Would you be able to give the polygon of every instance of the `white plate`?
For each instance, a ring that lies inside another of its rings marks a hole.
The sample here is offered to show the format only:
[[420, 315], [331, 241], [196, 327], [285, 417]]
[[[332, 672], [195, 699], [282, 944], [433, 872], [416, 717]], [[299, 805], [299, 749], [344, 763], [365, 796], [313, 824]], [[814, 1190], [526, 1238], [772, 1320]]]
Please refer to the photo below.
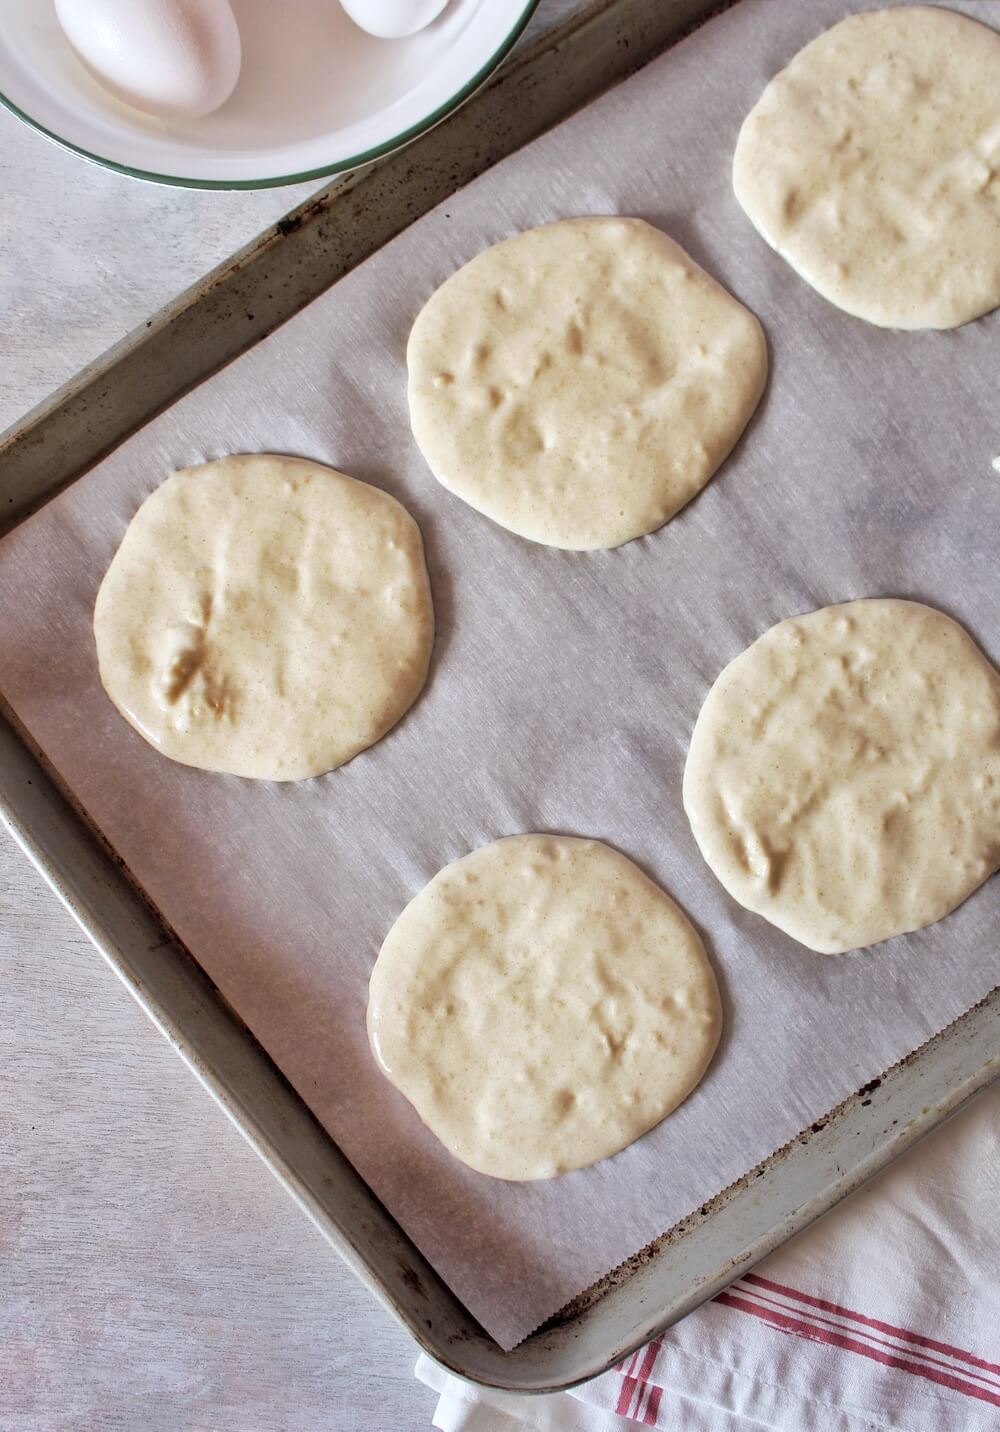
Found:
[[244, 62], [234, 95], [216, 112], [201, 119], [163, 120], [147, 116], [115, 100], [89, 74], [66, 41], [50, 0], [0, 0], [0, 102], [57, 143], [103, 165], [149, 180], [190, 187], [256, 188], [300, 181], [356, 167], [401, 146], [446, 116], [485, 80], [515, 42], [538, 0], [451, 0], [436, 22], [414, 37], [388, 41], [369, 37], [350, 20], [336, 0], [231, 0], [241, 31]]

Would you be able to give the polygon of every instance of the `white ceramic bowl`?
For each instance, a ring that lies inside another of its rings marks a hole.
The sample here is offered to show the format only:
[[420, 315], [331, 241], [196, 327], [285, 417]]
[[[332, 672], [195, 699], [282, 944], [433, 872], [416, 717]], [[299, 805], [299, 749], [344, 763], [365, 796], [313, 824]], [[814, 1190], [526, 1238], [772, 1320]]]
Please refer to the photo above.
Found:
[[218, 111], [200, 119], [162, 120], [139, 113], [110, 96], [79, 62], [59, 26], [52, 0], [0, 0], [0, 103], [59, 144], [99, 163], [146, 180], [197, 188], [257, 188], [297, 182], [355, 168], [408, 142], [450, 113], [482, 83], [512, 47], [538, 0], [451, 0], [435, 23], [416, 35], [400, 40], [377, 40], [356, 27], [336, 0], [231, 0], [241, 31], [243, 58], [240, 79], [232, 96]]

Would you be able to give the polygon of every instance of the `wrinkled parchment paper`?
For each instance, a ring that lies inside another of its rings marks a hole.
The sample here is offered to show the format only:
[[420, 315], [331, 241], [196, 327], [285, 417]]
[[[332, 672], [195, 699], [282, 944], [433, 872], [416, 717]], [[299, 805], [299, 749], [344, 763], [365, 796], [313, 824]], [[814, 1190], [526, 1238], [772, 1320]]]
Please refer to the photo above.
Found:
[[[999, 887], [994, 879], [940, 925], [852, 956], [816, 957], [731, 902], [700, 859], [680, 804], [687, 739], [707, 690], [723, 665], [778, 619], [848, 598], [889, 593], [926, 600], [961, 619], [995, 661], [1000, 657], [1000, 481], [990, 462], [1000, 451], [1000, 313], [953, 333], [892, 334], [846, 317], [818, 297], [759, 239], [731, 196], [728, 168], [740, 121], [772, 73], [848, 7], [842, 0], [745, 0], [635, 77], [432, 212], [255, 349], [175, 405], [0, 544], [0, 683], [19, 715], [167, 917], [383, 1201], [474, 1314], [507, 1347], [559, 1306], [976, 1002], [998, 981]], [[453, 1161], [376, 1069], [365, 1039], [366, 980], [384, 935], [401, 908], [442, 865], [490, 839], [527, 830], [599, 836], [633, 857], [680, 902], [704, 934], [723, 987], [728, 1023], [705, 1082], [675, 1115], [620, 1156], [555, 1181], [518, 1186], [482, 1178]], [[408, 433], [403, 349], [413, 315], [438, 284], [482, 247], [519, 229], [570, 214], [635, 213], [664, 228], [762, 318], [772, 349], [770, 388], [743, 442], [702, 495], [662, 531], [612, 552], [571, 554], [532, 545], [496, 527], [434, 483]], [[385, 740], [335, 773], [293, 787], [201, 774], [158, 757], [117, 715], [99, 687], [90, 622], [96, 587], [137, 505], [172, 469], [235, 451], [282, 451], [321, 460], [393, 492], [417, 517], [425, 534], [439, 626], [429, 687], [409, 715]], [[1000, 25], [1000, 2], [954, 6]]]

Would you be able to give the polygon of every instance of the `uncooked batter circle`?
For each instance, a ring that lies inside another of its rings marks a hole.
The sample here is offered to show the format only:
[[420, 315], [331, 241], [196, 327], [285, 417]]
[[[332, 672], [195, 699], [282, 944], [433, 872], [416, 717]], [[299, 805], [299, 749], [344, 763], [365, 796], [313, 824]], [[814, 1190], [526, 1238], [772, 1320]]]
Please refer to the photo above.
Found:
[[711, 689], [695, 725], [684, 775], [683, 800], [696, 840], [709, 866], [732, 897], [806, 946], [824, 954], [864, 947], [939, 920], [962, 902], [1000, 866], [1000, 676], [960, 625], [932, 607], [899, 599], [869, 599], [833, 606], [776, 624], [726, 667]]
[[876, 325], [906, 329], [951, 329], [1000, 305], [1000, 35], [979, 22], [939, 6], [896, 6], [850, 16], [811, 42], [768, 85], [742, 125], [734, 157], [733, 180], [736, 197], [764, 238], [831, 303]]
[[546, 1178], [593, 1163], [623, 1149], [670, 1113], [700, 1082], [719, 1040], [721, 1015], [717, 984], [700, 939], [678, 906], [625, 856], [596, 840], [525, 834], [495, 841], [448, 865], [408, 904], [387, 935], [371, 977], [367, 1027], [374, 1053], [384, 1072], [453, 1155], [481, 1173], [513, 1181]]
[[758, 320], [667, 236], [641, 220], [608, 216], [567, 220], [523, 232], [482, 252], [449, 278], [431, 297], [416, 319], [407, 348], [410, 416], [416, 442], [440, 483], [497, 523], [535, 542], [576, 550], [615, 547], [661, 526], [701, 489], [731, 451], [759, 401], [767, 374], [766, 343]]
[[144, 501], [130, 523], [97, 595], [94, 624], [101, 681], [118, 710], [154, 747], [173, 760], [205, 769], [264, 779], [297, 780], [330, 771], [382, 737], [411, 706], [426, 678], [433, 639], [433, 609], [420, 532], [411, 516], [388, 494], [319, 464], [295, 458], [261, 454], [230, 457], [174, 473]]

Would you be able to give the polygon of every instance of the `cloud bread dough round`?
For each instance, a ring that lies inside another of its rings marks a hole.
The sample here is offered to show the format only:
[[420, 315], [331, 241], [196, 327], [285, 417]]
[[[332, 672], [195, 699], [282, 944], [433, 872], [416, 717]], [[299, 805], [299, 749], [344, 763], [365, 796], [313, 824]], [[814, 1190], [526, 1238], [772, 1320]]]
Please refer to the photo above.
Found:
[[840, 954], [938, 921], [969, 896], [1000, 865], [1000, 676], [958, 623], [924, 604], [892, 599], [870, 599], [833, 606], [777, 624], [727, 666], [712, 687], [696, 723], [684, 774], [683, 801], [702, 855], [727, 891], [742, 904], [816, 952]]
[[384, 1072], [454, 1156], [484, 1174], [513, 1181], [546, 1178], [593, 1163], [622, 1149], [664, 1118], [700, 1082], [719, 1040], [721, 1016], [717, 985], [700, 939], [676, 904], [626, 857], [595, 840], [525, 834], [496, 841], [447, 866], [407, 906], [387, 935], [371, 977], [368, 1026], [373, 1051]]
[[765, 239], [829, 301], [874, 324], [903, 329], [950, 329], [982, 315], [1000, 304], [1000, 35], [976, 21], [942, 8], [907, 5], [850, 16], [809, 44], [769, 84], [742, 126], [734, 156], [733, 181], [737, 199]]
[[338, 766], [385, 734], [414, 701], [426, 678], [433, 637], [433, 611], [419, 528], [390, 495], [317, 463], [274, 455], [241, 455], [176, 472], [148, 497], [134, 516], [99, 590], [94, 621], [101, 681], [120, 713], [162, 754], [188, 765], [262, 779], [291, 780], [315, 776]]
[[614, 547], [660, 527], [702, 488], [733, 447], [761, 397], [767, 370], [766, 344], [758, 320], [663, 233], [636, 218], [596, 217], [562, 221], [519, 234], [479, 254], [444, 283], [419, 313], [408, 343], [409, 401], [413, 434], [433, 473], [446, 488], [501, 525], [533, 541], [574, 550]]

